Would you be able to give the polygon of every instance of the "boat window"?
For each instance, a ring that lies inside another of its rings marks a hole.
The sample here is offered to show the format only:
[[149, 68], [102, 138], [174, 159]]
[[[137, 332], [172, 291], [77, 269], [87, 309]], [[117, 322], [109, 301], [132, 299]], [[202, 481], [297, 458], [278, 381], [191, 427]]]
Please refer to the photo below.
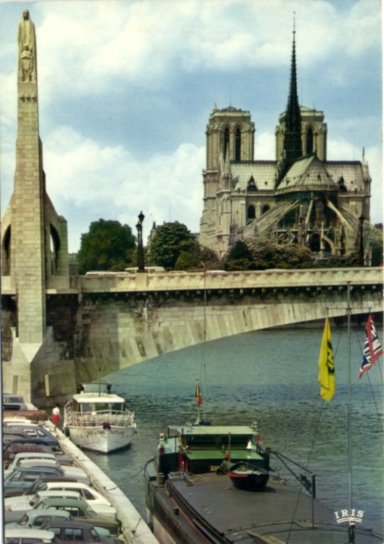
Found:
[[115, 403], [111, 405], [111, 409], [114, 410], [119, 411], [123, 411], [124, 409], [124, 403]]
[[232, 447], [237, 447], [246, 448], [248, 443], [251, 439], [251, 437], [246, 435], [231, 435], [230, 437], [227, 435], [219, 435], [215, 436], [209, 435], [193, 435], [191, 436], [185, 436], [186, 443], [190, 448], [196, 446], [200, 447], [227, 448], [230, 443]]
[[92, 410], [92, 405], [89, 403], [82, 403], [80, 406], [80, 410], [83, 412], [91, 412]]

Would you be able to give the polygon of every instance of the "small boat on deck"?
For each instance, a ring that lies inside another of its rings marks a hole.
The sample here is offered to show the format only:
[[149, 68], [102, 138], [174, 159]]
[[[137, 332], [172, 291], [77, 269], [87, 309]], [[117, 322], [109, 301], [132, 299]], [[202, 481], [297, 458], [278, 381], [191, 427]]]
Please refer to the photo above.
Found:
[[230, 468], [227, 474], [235, 487], [239, 489], [243, 489], [251, 491], [259, 491], [264, 489], [267, 484], [269, 476], [269, 471], [260, 467], [256, 467], [246, 462], [239, 462], [233, 464]]
[[103, 381], [83, 385], [80, 392], [74, 395], [64, 408], [64, 429], [74, 443], [79, 447], [103, 453], [108, 453], [129, 446], [136, 431], [136, 424], [134, 420], [134, 413], [127, 408], [125, 398], [111, 392], [111, 386]]

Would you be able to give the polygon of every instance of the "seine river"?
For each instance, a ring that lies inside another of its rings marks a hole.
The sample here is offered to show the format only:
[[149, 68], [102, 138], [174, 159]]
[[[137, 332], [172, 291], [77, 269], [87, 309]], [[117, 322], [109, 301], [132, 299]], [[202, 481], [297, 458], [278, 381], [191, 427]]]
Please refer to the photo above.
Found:
[[257, 421], [264, 445], [285, 453], [313, 471], [317, 477], [317, 496], [325, 501], [334, 510], [348, 507], [348, 450], [347, 446], [348, 366], [350, 346], [352, 354], [352, 471], [353, 507], [365, 510], [364, 524], [383, 532], [384, 479], [383, 460], [383, 384], [379, 368], [374, 367], [359, 380], [358, 374], [365, 331], [353, 329], [350, 344], [346, 329], [332, 327], [332, 338], [336, 372], [336, 394], [329, 404], [321, 400], [317, 381], [318, 359], [322, 329], [279, 329], [256, 332], [220, 340], [169, 354], [107, 376], [115, 391], [125, 396], [136, 417], [138, 432], [130, 449], [120, 451], [108, 456], [91, 453], [91, 457], [127, 495], [141, 514], [145, 516], [143, 465], [153, 456], [158, 436], [170, 423], [182, 424], [193, 420], [196, 414], [194, 398], [195, 380], [199, 378], [203, 397], [203, 417], [213, 423], [248, 424]]

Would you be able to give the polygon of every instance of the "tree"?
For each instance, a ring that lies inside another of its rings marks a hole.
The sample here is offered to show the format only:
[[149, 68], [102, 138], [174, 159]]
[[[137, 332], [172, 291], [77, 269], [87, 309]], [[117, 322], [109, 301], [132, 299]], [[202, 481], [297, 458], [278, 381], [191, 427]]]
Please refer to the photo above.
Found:
[[254, 261], [252, 253], [244, 241], [238, 240], [230, 249], [227, 254], [224, 260], [224, 266], [225, 270], [230, 270], [234, 271], [239, 270], [251, 270], [255, 268]]
[[280, 244], [268, 239], [258, 239], [249, 244], [253, 256], [254, 264], [254, 269], [283, 268], [309, 268], [313, 266], [313, 255], [309, 248], [296, 244]]
[[378, 224], [374, 226], [374, 227], [370, 226], [368, 235], [366, 236], [367, 240], [368, 247], [371, 254], [371, 266], [378, 266], [383, 265], [383, 256], [384, 252], [383, 239], [383, 224]]
[[120, 270], [133, 265], [133, 255], [136, 245], [135, 238], [132, 233], [131, 228], [127, 225], [122, 225], [119, 221], [99, 219], [99, 220], [91, 223], [88, 233], [82, 234], [81, 239], [81, 246], [78, 255], [79, 274], [83, 274], [88, 271], [93, 270], [105, 270], [109, 271]]
[[[177, 261], [182, 253], [191, 254], [195, 254], [200, 250], [196, 238], [188, 229], [185, 225], [176, 221], [174, 222], [167, 222], [160, 226], [156, 227], [156, 229], [151, 235], [148, 246], [150, 260], [151, 264], [161, 266], [168, 270], [174, 269]], [[185, 255], [185, 262], [196, 261], [189, 256]]]

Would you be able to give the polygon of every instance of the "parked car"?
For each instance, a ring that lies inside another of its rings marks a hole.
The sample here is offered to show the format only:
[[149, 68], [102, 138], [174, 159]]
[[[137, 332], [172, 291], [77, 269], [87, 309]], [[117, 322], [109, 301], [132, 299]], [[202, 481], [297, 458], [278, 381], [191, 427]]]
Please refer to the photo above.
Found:
[[3, 452], [12, 445], [10, 444], [22, 443], [26, 443], [28, 442], [41, 445], [49, 446], [54, 451], [60, 451], [59, 441], [55, 437], [51, 437], [42, 435], [32, 435], [18, 428], [8, 427], [10, 428], [3, 427]]
[[9, 421], [3, 425], [4, 432], [10, 432], [23, 433], [31, 437], [40, 438], [44, 439], [47, 445], [57, 445], [58, 443], [57, 438], [49, 431], [44, 427], [40, 425], [33, 423], [21, 425], [19, 424], [13, 424]]
[[52, 498], [78, 498], [80, 497], [79, 493], [75, 491], [59, 490], [43, 490], [38, 492], [34, 495], [23, 495], [14, 497], [6, 498], [4, 501], [4, 512], [15, 511], [27, 511], [30, 509], [39, 509], [39, 504], [42, 499], [47, 497]]
[[5, 477], [15, 468], [20, 465], [23, 461], [51, 459], [55, 462], [57, 462], [61, 465], [72, 465], [72, 461], [70, 457], [62, 455], [56, 455], [51, 451], [39, 452], [28, 451], [24, 452], [19, 452], [15, 454], [12, 460], [4, 472]]
[[29, 406], [25, 402], [23, 397], [19, 395], [7, 393], [3, 393], [2, 400], [3, 410], [7, 411], [11, 411], [28, 410]]
[[[26, 512], [6, 512], [4, 515], [4, 520], [6, 528], [46, 528], [49, 524], [67, 520], [68, 521], [76, 522], [81, 520], [73, 518], [67, 510], [61, 510], [52, 508], [43, 510], [33, 509]], [[98, 526], [94, 526], [94, 528], [101, 538], [102, 537], [111, 536], [111, 532], [106, 528]]]
[[5, 528], [5, 537], [4, 544], [56, 544], [57, 540], [54, 531], [50, 530], [35, 529], [27, 528]]
[[57, 519], [47, 520], [47, 522], [42, 526], [45, 528], [51, 530], [55, 533], [57, 540], [57, 544], [67, 544], [68, 542], [83, 542], [89, 544], [97, 543], [100, 544], [121, 544], [120, 540], [114, 537], [100, 534], [100, 528], [96, 528], [90, 523], [75, 520]]
[[120, 531], [120, 523], [118, 520], [96, 513], [83, 499], [67, 498], [60, 499], [46, 498], [40, 501], [39, 505], [39, 509], [48, 509], [52, 508], [56, 509], [67, 510], [71, 515], [73, 517], [78, 519], [98, 526], [107, 528], [113, 534], [118, 534]]
[[64, 475], [83, 481], [89, 482], [89, 479], [83, 469], [73, 466], [64, 465], [60, 465], [54, 456], [52, 457], [39, 458], [35, 459], [22, 459], [16, 468], [49, 467], [56, 467], [60, 469]]
[[7, 489], [7, 496], [4, 500], [5, 504], [8, 499], [17, 496], [21, 496], [28, 495], [32, 497], [34, 494], [40, 490], [43, 490], [47, 488], [47, 482], [54, 481], [78, 481], [74, 478], [72, 478], [65, 476], [61, 476], [49, 474], [42, 476], [35, 480], [31, 482], [29, 486], [21, 493], [19, 489]]
[[49, 520], [62, 519], [70, 519], [71, 517], [70, 513], [65, 510], [57, 510], [53, 509], [49, 510], [45, 509], [40, 511], [36, 509], [25, 512], [15, 511], [17, 512], [4, 512], [4, 519], [5, 527], [12, 528], [42, 528]]
[[[15, 491], [18, 490], [20, 495], [23, 494], [24, 490], [29, 487], [34, 481], [43, 476], [57, 476], [61, 477], [65, 475], [65, 473], [59, 465], [52, 465], [50, 466], [45, 465], [41, 466], [19, 467], [15, 469], [4, 479], [3, 488], [3, 496], [7, 497], [11, 495], [15, 495]], [[89, 479], [85, 477], [85, 483], [89, 483]]]
[[3, 463], [5, 471], [9, 466], [13, 461], [16, 455], [20, 453], [54, 453], [52, 447], [39, 443], [32, 442], [28, 438], [26, 442], [17, 440], [10, 443], [4, 448], [3, 457]]
[[93, 487], [82, 482], [67, 482], [63, 481], [59, 482], [47, 482], [47, 490], [60, 490], [64, 492], [71, 490], [79, 493], [81, 498], [84, 499], [87, 504], [99, 514], [110, 516], [114, 519], [118, 516], [115, 508], [111, 504], [105, 496], [100, 493]]

